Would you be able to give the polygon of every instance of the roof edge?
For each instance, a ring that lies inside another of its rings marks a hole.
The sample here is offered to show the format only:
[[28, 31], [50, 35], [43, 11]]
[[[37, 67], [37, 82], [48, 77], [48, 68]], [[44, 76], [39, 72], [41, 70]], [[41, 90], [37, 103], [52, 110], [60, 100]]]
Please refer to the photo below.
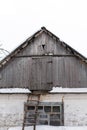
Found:
[[20, 45], [15, 49], [8, 55], [6, 57], [0, 61], [0, 68], [5, 65], [8, 61], [14, 57], [15, 57], [15, 55], [21, 51], [23, 49], [30, 43], [33, 41], [31, 40], [33, 40], [37, 37], [43, 32], [45, 32], [46, 33], [54, 39], [61, 42], [62, 45], [68, 49], [70, 49], [76, 57], [80, 58], [80, 59], [86, 63], [87, 63], [87, 58], [74, 49], [70, 46], [64, 42], [59, 39], [56, 35], [51, 32], [43, 26], [42, 28], [41, 26], [41, 29], [33, 34], [33, 35], [28, 38]]

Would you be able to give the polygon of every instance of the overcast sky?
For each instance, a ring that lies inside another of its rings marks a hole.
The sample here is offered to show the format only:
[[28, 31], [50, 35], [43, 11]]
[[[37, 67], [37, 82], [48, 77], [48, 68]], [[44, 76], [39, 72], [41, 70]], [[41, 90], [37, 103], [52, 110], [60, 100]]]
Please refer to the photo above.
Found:
[[18, 46], [25, 40], [35, 32], [39, 30], [42, 26], [44, 26], [49, 30], [59, 37], [62, 40], [85, 56], [87, 57], [87, 0], [0, 0], [0, 44], [2, 44], [2, 47], [10, 52]]

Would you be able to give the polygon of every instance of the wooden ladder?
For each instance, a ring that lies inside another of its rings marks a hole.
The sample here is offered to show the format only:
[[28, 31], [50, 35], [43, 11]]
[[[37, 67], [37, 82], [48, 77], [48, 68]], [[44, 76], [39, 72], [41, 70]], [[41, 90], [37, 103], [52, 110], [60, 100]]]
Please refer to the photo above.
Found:
[[[27, 111], [24, 107], [24, 117], [23, 121], [22, 130], [24, 130], [27, 124], [27, 126], [34, 126], [33, 129], [34, 130], [36, 130], [36, 126], [38, 113], [38, 107], [40, 100], [40, 94], [29, 94], [28, 97], [26, 105], [27, 103], [29, 107], [29, 103], [33, 103], [31, 104], [35, 103], [34, 107], [35, 105], [35, 112], [32, 114], [35, 114], [34, 118], [32, 119], [34, 119], [34, 123], [27, 123], [26, 125], [26, 119], [31, 119], [29, 118], [31, 117], [27, 118]], [[33, 99], [33, 97], [37, 97], [37, 101], [36, 99]]]

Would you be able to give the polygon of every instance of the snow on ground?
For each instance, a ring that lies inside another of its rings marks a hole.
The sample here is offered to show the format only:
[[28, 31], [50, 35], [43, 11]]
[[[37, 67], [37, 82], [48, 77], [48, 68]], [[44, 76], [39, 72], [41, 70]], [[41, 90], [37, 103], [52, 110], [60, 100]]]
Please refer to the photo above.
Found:
[[75, 93], [83, 93], [87, 92], [87, 88], [67, 88], [57, 87], [53, 87], [53, 89], [49, 92], [52, 93], [64, 93], [62, 92], [66, 93], [70, 93], [68, 92]]
[[[57, 127], [59, 126], [38, 126], [37, 125], [36, 130], [87, 130], [87, 126], [82, 126], [72, 127], [66, 126], [68, 127], [62, 126]], [[11, 127], [13, 128], [9, 128], [8, 130], [22, 130], [22, 127]], [[26, 130], [33, 130], [33, 126], [31, 126], [26, 128], [24, 129]]]
[[20, 88], [7, 88], [5, 89], [0, 89], [0, 93], [31, 93], [29, 89], [22, 88], [24, 89]]

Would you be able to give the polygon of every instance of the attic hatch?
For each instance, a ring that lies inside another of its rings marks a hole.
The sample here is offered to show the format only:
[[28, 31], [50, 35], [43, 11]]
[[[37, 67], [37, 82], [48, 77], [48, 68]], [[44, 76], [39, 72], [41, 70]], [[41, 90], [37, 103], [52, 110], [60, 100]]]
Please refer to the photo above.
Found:
[[31, 75], [30, 90], [38, 91], [42, 90], [47, 91], [51, 90], [51, 89], [53, 85], [53, 76], [52, 78], [53, 72], [53, 68], [52, 57], [33, 57], [32, 60]]

